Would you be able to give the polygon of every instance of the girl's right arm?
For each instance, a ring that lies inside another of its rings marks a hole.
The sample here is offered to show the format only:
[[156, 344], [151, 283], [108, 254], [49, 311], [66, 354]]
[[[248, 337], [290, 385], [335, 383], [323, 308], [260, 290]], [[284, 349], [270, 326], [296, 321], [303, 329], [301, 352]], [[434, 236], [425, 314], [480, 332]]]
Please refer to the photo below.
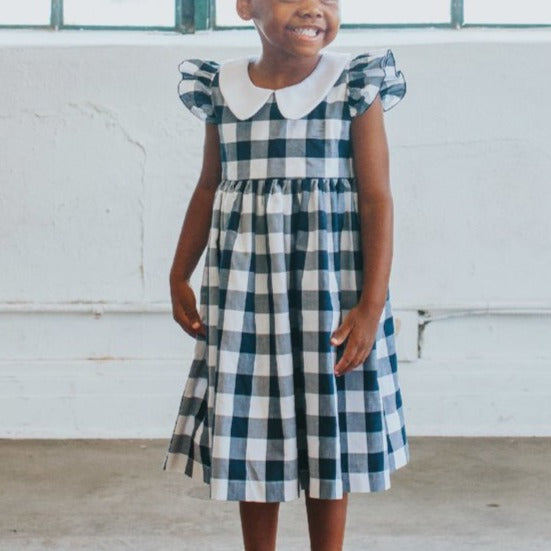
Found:
[[174, 320], [191, 336], [195, 338], [198, 334], [205, 335], [206, 330], [199, 316], [196, 305], [196, 298], [189, 282], [191, 276], [207, 244], [212, 216], [212, 208], [216, 189], [220, 181], [221, 173], [220, 146], [217, 125], [208, 123], [205, 126], [205, 136], [202, 168], [200, 176], [186, 212], [170, 273], [170, 285], [173, 315]]

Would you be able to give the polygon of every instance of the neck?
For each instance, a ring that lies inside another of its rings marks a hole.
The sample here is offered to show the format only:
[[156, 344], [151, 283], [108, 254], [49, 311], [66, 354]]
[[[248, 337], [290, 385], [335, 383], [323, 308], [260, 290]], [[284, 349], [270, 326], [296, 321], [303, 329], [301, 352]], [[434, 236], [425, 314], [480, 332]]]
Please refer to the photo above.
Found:
[[299, 57], [286, 54], [274, 55], [263, 52], [261, 56], [255, 61], [249, 65], [249, 76], [254, 84], [261, 87], [276, 89], [286, 87], [300, 82], [309, 76], [317, 66], [321, 58], [321, 53], [311, 57]]

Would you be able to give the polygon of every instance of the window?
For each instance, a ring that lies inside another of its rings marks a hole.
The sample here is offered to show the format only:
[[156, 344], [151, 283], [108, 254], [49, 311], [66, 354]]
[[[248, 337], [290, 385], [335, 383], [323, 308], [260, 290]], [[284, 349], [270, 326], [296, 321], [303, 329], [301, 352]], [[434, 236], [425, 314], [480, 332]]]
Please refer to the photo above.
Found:
[[170, 27], [175, 25], [175, 7], [174, 0], [63, 0], [63, 19], [65, 25], [108, 26], [139, 26]]
[[539, 0], [524, 0], [521, 2], [506, 2], [502, 0], [464, 0], [464, 12], [465, 22], [469, 24], [533, 25], [544, 24], [548, 25], [551, 24], [551, 2]]
[[[60, 29], [143, 29], [188, 32], [204, 29], [243, 28], [251, 25], [240, 20], [235, 13], [235, 0], [0, 0], [0, 27], [38, 27]], [[496, 0], [341, 0], [343, 27], [435, 27], [460, 28], [466, 26], [551, 26], [551, 1], [535, 0], [512, 1]]]
[[[384, 1], [378, 0], [341, 0], [341, 13], [343, 25], [376, 25], [413, 24], [450, 23], [450, 0], [388, 0]], [[216, 0], [216, 23], [217, 27], [238, 26], [245, 26], [248, 24], [239, 19], [235, 12], [234, 2], [229, 0]]]
[[57, 29], [136, 29], [169, 30], [184, 32], [193, 32], [195, 25], [194, 16], [195, 12], [200, 14], [201, 10], [194, 9], [194, 4], [206, 3], [210, 0], [16, 0], [0, 0], [0, 27], [47, 27]]
[[[491, 26], [500, 26], [511, 25], [515, 26], [534, 25], [540, 26], [551, 24], [551, 1], [535, 0], [512, 1], [495, 0], [341, 0], [342, 20], [344, 27], [372, 26], [399, 27], [429, 26], [434, 27]], [[227, 28], [244, 27], [248, 24], [240, 20], [236, 14], [233, 0], [215, 0], [215, 28]]]

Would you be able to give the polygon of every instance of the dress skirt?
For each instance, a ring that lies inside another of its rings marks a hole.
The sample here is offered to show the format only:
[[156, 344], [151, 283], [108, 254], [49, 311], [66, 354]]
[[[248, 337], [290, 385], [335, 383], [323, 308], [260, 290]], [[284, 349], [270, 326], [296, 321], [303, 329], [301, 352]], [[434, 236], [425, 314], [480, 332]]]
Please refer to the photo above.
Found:
[[314, 498], [339, 499], [346, 492], [377, 492], [390, 488], [390, 473], [408, 463], [409, 455], [397, 369], [393, 320], [389, 293], [382, 313], [373, 348], [365, 363], [337, 378], [333, 370], [346, 345], [332, 346], [329, 338], [351, 308], [358, 304], [363, 278], [360, 224], [356, 183], [353, 178], [223, 180], [216, 190], [201, 287], [199, 312], [208, 333], [196, 339], [193, 359], [163, 469], [183, 472], [208, 484], [210, 499], [270, 502], [298, 499], [301, 488]]

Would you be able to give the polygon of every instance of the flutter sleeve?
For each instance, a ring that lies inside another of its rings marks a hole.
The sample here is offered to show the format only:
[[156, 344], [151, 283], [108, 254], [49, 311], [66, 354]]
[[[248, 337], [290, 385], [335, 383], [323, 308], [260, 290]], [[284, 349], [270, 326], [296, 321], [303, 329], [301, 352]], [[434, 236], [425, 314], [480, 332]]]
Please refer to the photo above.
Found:
[[349, 68], [348, 99], [351, 117], [356, 117], [366, 111], [379, 94], [382, 102], [383, 110], [387, 111], [393, 107], [402, 100], [406, 93], [406, 83], [403, 73], [397, 70], [393, 52], [389, 49], [376, 50], [357, 56], [351, 60]]
[[212, 61], [208, 61], [197, 59], [189, 59], [181, 62], [178, 67], [181, 74], [181, 79], [178, 86], [178, 92], [181, 100], [190, 111], [201, 120], [205, 122], [213, 123], [217, 122], [216, 117], [216, 111], [212, 92], [213, 82], [219, 70], [219, 63]]

